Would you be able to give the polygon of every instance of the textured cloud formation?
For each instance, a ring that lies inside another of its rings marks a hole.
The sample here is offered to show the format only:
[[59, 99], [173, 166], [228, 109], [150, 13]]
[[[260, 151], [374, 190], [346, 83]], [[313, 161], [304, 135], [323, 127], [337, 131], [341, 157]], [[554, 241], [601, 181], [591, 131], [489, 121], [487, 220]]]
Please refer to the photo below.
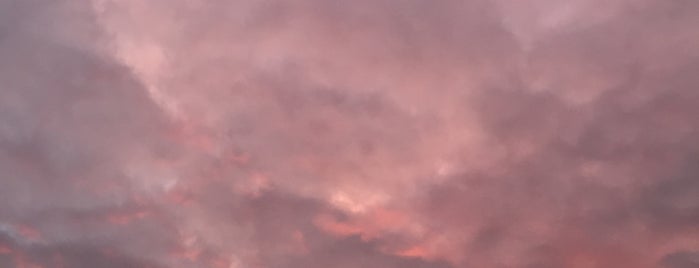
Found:
[[699, 2], [691, 0], [444, 0], [268, 1], [141, 0], [0, 0], [0, 267], [210, 267], [233, 268], [409, 267], [434, 268], [489, 267], [650, 267], [680, 268], [699, 267]]

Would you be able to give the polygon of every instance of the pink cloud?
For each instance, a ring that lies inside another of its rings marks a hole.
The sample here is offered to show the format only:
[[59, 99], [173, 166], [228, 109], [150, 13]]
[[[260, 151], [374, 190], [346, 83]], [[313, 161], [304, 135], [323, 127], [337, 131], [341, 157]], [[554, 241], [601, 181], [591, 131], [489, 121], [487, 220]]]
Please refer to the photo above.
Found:
[[699, 249], [699, 186], [697, 176], [699, 93], [696, 75], [699, 64], [698, 5], [691, 1], [629, 0], [601, 1], [564, 0], [372, 1], [114, 1], [9, 1], [0, 4], [0, 152], [0, 267], [521, 267], [694, 267]]

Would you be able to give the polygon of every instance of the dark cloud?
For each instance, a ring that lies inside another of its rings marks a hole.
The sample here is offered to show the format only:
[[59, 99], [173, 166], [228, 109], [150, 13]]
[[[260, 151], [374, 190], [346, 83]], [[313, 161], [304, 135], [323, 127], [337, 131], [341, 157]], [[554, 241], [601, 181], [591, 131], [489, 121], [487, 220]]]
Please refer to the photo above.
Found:
[[679, 268], [692, 267], [696, 267], [699, 263], [699, 255], [697, 255], [697, 252], [674, 252], [676, 253], [669, 254], [662, 259], [662, 263], [663, 267]]
[[108, 248], [104, 248], [94, 244], [90, 244], [83, 241], [78, 244], [63, 243], [47, 245], [22, 245], [17, 243], [10, 237], [3, 234], [0, 238], [3, 249], [6, 249], [0, 257], [0, 263], [5, 267], [137, 267], [141, 268], [152, 267], [162, 267], [154, 263], [150, 263], [137, 257], [131, 257], [122, 255], [118, 252], [113, 252]]

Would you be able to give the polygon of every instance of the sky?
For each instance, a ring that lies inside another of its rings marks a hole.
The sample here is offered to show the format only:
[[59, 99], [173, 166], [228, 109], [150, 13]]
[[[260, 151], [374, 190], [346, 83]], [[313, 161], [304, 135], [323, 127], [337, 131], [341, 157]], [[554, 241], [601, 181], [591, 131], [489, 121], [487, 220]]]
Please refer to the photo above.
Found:
[[0, 267], [33, 268], [327, 268], [560, 268], [636, 267], [641, 268], [699, 268], [699, 0], [297, 0], [0, 0]]

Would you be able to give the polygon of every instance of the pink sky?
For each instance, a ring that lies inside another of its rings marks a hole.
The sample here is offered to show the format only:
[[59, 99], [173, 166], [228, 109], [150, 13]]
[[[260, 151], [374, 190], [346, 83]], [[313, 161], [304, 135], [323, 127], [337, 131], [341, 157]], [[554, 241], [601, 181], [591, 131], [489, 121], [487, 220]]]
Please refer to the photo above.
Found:
[[297, 0], [0, 0], [0, 267], [35, 268], [113, 267], [158, 268], [467, 268], [472, 267], [571, 268], [699, 268], [699, 0]]

